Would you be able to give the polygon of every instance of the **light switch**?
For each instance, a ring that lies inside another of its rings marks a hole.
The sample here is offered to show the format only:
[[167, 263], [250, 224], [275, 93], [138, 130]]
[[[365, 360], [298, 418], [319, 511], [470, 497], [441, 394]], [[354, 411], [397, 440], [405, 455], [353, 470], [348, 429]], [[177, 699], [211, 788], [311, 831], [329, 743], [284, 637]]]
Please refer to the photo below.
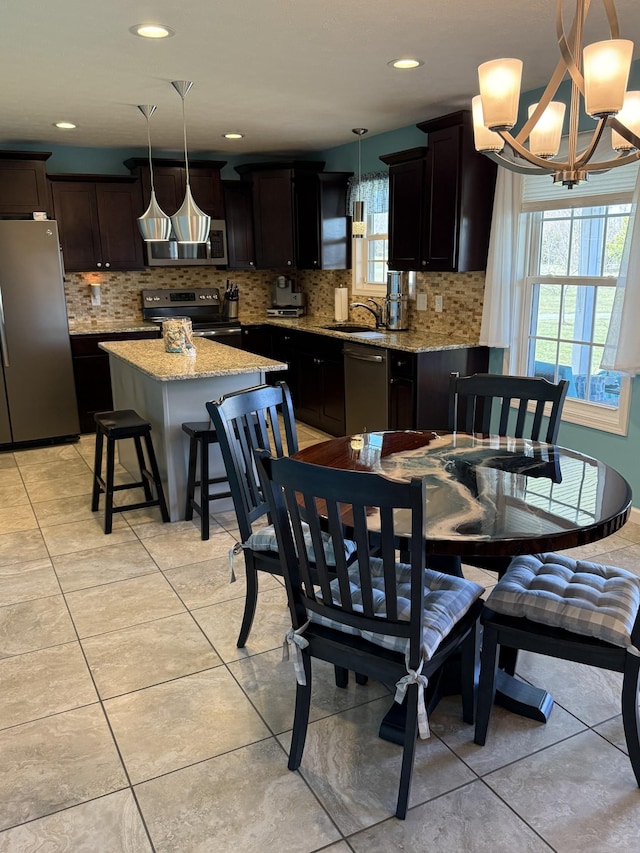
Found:
[[417, 311], [427, 311], [427, 293], [417, 293]]

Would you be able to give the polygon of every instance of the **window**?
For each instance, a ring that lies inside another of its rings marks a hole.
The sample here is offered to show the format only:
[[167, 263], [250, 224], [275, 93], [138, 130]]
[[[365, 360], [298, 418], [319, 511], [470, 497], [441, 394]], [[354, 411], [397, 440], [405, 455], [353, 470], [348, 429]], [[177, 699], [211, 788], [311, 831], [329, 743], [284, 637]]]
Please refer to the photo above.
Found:
[[621, 173], [617, 181], [598, 184], [595, 180], [569, 193], [566, 189], [554, 186], [547, 176], [524, 177], [522, 205], [518, 227], [521, 255], [520, 297], [514, 303], [519, 306], [520, 318], [515, 326], [508, 367], [511, 372], [553, 380], [567, 379], [569, 387], [563, 413], [564, 420], [620, 434], [626, 434], [629, 408], [630, 380], [622, 374], [600, 368], [610, 323], [632, 208], [631, 199], [637, 173], [633, 166], [625, 179], [626, 168], [614, 171]]
[[376, 173], [369, 175], [363, 175], [359, 191], [356, 180], [349, 186], [349, 211], [353, 200], [358, 199], [364, 200], [366, 221], [366, 237], [352, 239], [352, 295], [383, 297], [386, 293], [388, 246], [388, 173]]
[[[527, 375], [543, 377], [552, 381], [565, 378], [569, 383], [567, 400], [584, 401], [611, 410], [591, 413], [616, 422], [615, 412], [619, 409], [623, 378], [620, 374], [599, 369], [607, 335], [631, 207], [631, 203], [548, 210], [528, 213], [530, 273], [526, 278], [524, 304], [527, 323], [526, 345], [520, 355]], [[580, 423], [588, 413], [583, 412]]]

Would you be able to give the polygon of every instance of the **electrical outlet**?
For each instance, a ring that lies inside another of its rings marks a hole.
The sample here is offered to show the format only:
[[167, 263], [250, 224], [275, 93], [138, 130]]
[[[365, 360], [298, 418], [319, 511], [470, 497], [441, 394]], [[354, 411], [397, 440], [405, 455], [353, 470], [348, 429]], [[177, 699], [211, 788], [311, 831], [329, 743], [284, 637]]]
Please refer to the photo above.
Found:
[[443, 310], [443, 296], [441, 295], [436, 295], [434, 300], [435, 304], [435, 311], [440, 314]]
[[101, 295], [99, 286], [91, 285], [91, 306], [101, 306]]
[[417, 311], [427, 311], [427, 293], [417, 293]]

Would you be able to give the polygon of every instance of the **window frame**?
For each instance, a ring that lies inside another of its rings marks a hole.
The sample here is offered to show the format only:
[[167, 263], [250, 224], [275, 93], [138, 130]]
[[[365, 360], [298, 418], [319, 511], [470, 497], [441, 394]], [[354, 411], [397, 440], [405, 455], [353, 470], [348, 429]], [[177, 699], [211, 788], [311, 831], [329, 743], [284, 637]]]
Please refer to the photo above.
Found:
[[[520, 214], [519, 239], [523, 239], [524, 261], [524, 275], [521, 282], [519, 321], [516, 325], [518, 334], [510, 353], [505, 353], [505, 368], [521, 375], [528, 375], [527, 368], [534, 286], [541, 283], [583, 285], [610, 284], [614, 287], [618, 278], [610, 276], [560, 276], [540, 275], [536, 270], [539, 262], [542, 233], [542, 216], [545, 210], [569, 207], [559, 199], [556, 204], [524, 208]], [[619, 402], [616, 409], [599, 403], [566, 397], [561, 420], [618, 435], [628, 435], [631, 389], [630, 377], [622, 375]], [[630, 192], [626, 197], [602, 195], [581, 199], [580, 207], [609, 207], [633, 202]]]

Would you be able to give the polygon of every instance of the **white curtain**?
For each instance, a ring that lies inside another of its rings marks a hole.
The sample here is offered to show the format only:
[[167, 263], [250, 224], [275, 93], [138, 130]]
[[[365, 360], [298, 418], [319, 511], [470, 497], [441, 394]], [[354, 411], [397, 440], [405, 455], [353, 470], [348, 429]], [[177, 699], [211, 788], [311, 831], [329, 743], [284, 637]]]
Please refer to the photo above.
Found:
[[522, 285], [523, 270], [522, 252], [519, 246], [518, 231], [521, 204], [522, 176], [505, 168], [498, 167], [486, 276], [480, 344], [491, 347], [508, 348], [514, 336], [513, 324], [518, 322], [519, 312], [519, 301]]
[[353, 215], [353, 202], [359, 200], [364, 202], [366, 215], [373, 213], [387, 213], [389, 208], [389, 176], [387, 171], [362, 174], [360, 186], [356, 175], [348, 180], [347, 197], [347, 215]]
[[600, 367], [634, 376], [640, 373], [640, 336], [638, 329], [640, 318], [640, 218], [637, 214], [640, 197], [640, 173], [639, 171], [634, 192], [632, 210], [624, 247], [620, 275], [618, 279], [613, 309], [606, 342]]

